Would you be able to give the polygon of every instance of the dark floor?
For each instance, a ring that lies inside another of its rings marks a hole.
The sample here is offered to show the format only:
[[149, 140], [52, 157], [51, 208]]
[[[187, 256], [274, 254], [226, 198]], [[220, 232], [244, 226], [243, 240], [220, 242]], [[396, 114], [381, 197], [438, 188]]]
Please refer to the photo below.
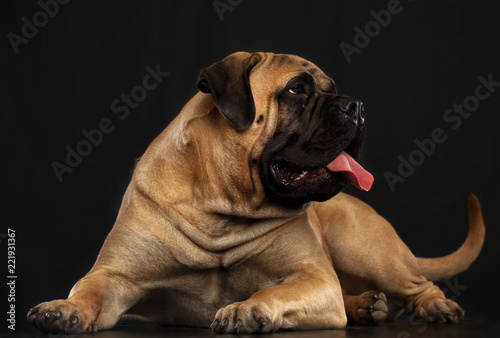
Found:
[[[350, 325], [342, 330], [300, 331], [283, 332], [263, 335], [266, 337], [300, 338], [313, 337], [330, 337], [334, 338], [355, 337], [394, 337], [398, 338], [435, 337], [470, 337], [477, 338], [500, 337], [500, 320], [487, 319], [465, 319], [461, 323], [454, 325], [425, 325], [420, 322], [413, 321], [408, 317], [393, 322], [385, 323], [379, 326], [358, 326]], [[106, 338], [173, 337], [237, 337], [237, 335], [216, 335], [209, 329], [174, 328], [168, 327], [157, 327], [149, 325], [127, 325], [125, 326], [117, 326], [113, 330], [100, 332], [90, 335], [84, 335], [81, 337]], [[39, 335], [35, 329], [21, 332], [8, 336], [15, 337], [44, 337], [43, 333]]]

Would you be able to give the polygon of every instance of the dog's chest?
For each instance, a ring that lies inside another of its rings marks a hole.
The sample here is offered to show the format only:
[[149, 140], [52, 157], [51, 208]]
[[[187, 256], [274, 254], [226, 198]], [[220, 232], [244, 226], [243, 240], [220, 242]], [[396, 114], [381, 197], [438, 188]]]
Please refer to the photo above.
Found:
[[192, 326], [209, 326], [217, 311], [229, 304], [247, 299], [257, 291], [279, 283], [279, 279], [272, 276], [268, 276], [254, 267], [243, 265], [229, 268], [219, 268], [187, 273], [169, 281], [162, 287], [155, 288], [132, 312], [145, 316], [151, 320], [165, 324]]

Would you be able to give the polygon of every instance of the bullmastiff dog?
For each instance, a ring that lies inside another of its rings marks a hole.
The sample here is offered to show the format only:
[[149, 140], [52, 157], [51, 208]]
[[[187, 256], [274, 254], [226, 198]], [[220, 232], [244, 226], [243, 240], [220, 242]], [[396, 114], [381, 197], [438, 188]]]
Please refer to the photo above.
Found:
[[115, 224], [105, 241], [93, 268], [72, 288], [67, 299], [44, 302], [31, 309], [27, 316], [30, 323], [42, 331], [75, 334], [112, 328], [121, 318], [137, 318], [165, 325], [211, 327], [216, 333], [248, 333], [284, 330], [340, 329], [349, 321], [362, 324], [378, 323], [408, 311], [429, 322], [454, 323], [464, 316], [464, 311], [453, 300], [447, 299], [433, 281], [449, 278], [467, 269], [479, 254], [485, 233], [479, 202], [472, 194], [469, 198], [469, 233], [464, 243], [455, 253], [436, 259], [416, 258], [388, 222], [362, 201], [340, 192], [348, 183], [367, 191], [374, 178], [356, 161], [366, 136], [362, 101], [339, 94], [334, 81], [311, 62], [293, 55], [237, 52], [202, 70], [197, 83], [199, 91], [184, 107], [180, 113], [152, 143], [138, 162], [122, 202]]

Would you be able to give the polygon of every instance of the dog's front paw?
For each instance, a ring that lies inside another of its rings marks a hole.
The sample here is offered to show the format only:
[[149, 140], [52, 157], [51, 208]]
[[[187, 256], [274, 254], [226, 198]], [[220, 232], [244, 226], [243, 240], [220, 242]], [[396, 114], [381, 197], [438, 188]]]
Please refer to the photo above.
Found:
[[355, 305], [355, 310], [351, 319], [359, 324], [377, 324], [383, 322], [387, 317], [388, 308], [387, 303], [387, 298], [383, 292], [372, 291], [368, 291], [356, 297], [354, 307]]
[[95, 328], [88, 315], [87, 315], [77, 306], [65, 300], [54, 300], [54, 301], [42, 303], [29, 310], [27, 317], [31, 325], [47, 333], [58, 333], [62, 332], [71, 335], [75, 335], [85, 331], [87, 332], [91, 332], [95, 331]]
[[449, 299], [435, 298], [425, 302], [425, 303], [418, 307], [415, 311], [418, 316], [423, 319], [430, 323], [437, 323], [441, 324], [446, 323], [456, 323], [465, 316], [464, 310], [455, 302]]
[[265, 333], [277, 330], [281, 325], [281, 320], [275, 316], [267, 305], [260, 301], [248, 300], [243, 302], [234, 303], [223, 308], [218, 311], [212, 324], [211, 327], [216, 333], [253, 333], [257, 332], [261, 333]]

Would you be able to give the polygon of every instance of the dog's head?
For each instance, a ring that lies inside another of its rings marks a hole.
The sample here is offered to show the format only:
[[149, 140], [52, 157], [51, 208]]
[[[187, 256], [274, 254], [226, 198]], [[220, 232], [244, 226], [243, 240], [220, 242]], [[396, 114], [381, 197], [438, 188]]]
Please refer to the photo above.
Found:
[[[352, 97], [338, 94], [334, 81], [312, 63], [297, 56], [267, 53], [252, 53], [237, 52], [201, 71], [198, 81], [198, 88], [205, 93], [210, 93], [216, 107], [232, 125], [234, 130], [252, 150], [248, 157], [249, 165], [257, 167], [260, 179], [269, 197], [273, 200], [302, 203], [315, 200], [325, 200], [336, 194], [350, 182], [359, 188], [367, 190], [371, 187], [373, 177], [354, 160], [360, 153], [365, 137], [365, 129], [362, 102]], [[244, 138], [245, 133], [251, 134], [251, 141]]]

